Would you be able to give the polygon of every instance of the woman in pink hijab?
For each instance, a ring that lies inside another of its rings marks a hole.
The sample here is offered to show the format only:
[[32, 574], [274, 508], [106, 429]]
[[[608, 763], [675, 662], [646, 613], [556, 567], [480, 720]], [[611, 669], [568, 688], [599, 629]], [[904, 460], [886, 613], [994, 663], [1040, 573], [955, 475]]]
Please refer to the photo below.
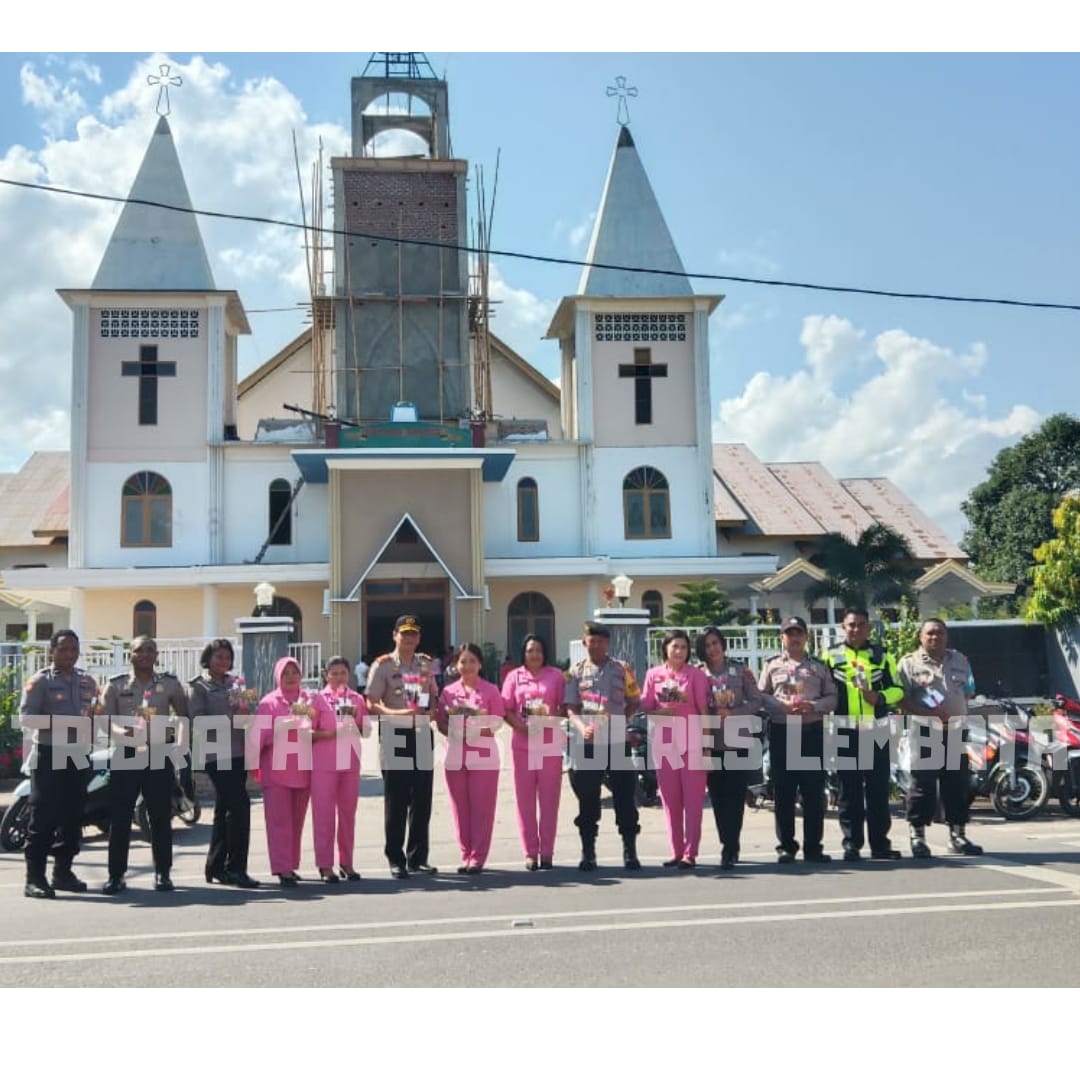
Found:
[[273, 718], [258, 729], [261, 779], [271, 872], [277, 875], [282, 887], [295, 887], [300, 880], [297, 870], [300, 863], [301, 841], [309, 800], [312, 763], [311, 732], [316, 727], [327, 729], [335, 727], [335, 717], [325, 699], [302, 688], [301, 670], [295, 658], [285, 657], [277, 661], [274, 671], [276, 688], [260, 701], [257, 714]]

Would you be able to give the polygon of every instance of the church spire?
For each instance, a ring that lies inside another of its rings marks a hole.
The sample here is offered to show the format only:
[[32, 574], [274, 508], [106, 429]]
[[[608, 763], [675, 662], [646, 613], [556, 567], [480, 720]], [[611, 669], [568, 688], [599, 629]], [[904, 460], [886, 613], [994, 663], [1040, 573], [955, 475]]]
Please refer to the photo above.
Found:
[[172, 210], [132, 201], [125, 204], [92, 284], [94, 290], [177, 291], [200, 290], [215, 291], [214, 280], [190, 198], [169, 125], [163, 115], [159, 120], [129, 195], [129, 199], [183, 208]]
[[586, 262], [629, 267], [643, 267], [672, 272], [663, 274], [638, 273], [587, 266], [583, 270], [578, 289], [579, 296], [691, 296], [693, 291], [639, 156], [628, 126], [622, 125], [609, 169], [587, 256]]

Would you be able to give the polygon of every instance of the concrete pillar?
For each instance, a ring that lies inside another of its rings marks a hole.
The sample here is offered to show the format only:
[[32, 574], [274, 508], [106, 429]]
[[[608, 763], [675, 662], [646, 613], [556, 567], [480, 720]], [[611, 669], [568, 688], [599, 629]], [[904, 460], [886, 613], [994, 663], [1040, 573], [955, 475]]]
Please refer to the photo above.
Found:
[[82, 639], [85, 635], [86, 618], [85, 611], [85, 590], [78, 588], [71, 588], [69, 616], [69, 627]]
[[212, 639], [218, 637], [218, 590], [216, 585], [204, 585], [202, 589], [202, 635], [208, 639]]
[[650, 622], [650, 614], [647, 608], [595, 608], [593, 619], [611, 628], [611, 643], [609, 653], [613, 658], [629, 662], [640, 684], [649, 666], [647, 643], [647, 632]]
[[293, 629], [293, 619], [288, 616], [259, 616], [235, 619], [235, 624], [242, 646], [242, 671], [247, 687], [256, 690], [260, 698], [274, 688], [273, 670], [277, 661], [288, 654], [289, 639]]

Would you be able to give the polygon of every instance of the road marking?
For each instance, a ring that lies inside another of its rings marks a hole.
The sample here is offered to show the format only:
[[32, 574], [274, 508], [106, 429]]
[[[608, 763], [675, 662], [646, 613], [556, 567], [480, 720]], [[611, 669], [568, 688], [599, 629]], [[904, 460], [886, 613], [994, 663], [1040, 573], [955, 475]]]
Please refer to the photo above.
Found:
[[582, 926], [557, 926], [535, 927], [530, 930], [498, 929], [436, 933], [252, 944], [61, 954], [43, 954], [25, 957], [0, 957], [0, 967], [32, 964], [98, 962], [106, 960], [229, 954], [430, 943], [484, 939], [491, 940], [510, 937], [520, 940], [529, 937], [605, 932], [617, 932], [764, 924], [769, 923], [888, 917], [911, 915], [1004, 911], [1043, 908], [1080, 907], [1079, 899], [955, 905], [915, 906], [861, 910], [848, 908], [842, 911], [783, 913], [680, 920], [657, 920], [633, 923], [622, 922]]
[[971, 861], [971, 865], [984, 870], [1000, 872], [1028, 880], [1036, 881], [1080, 893], [1080, 874], [1070, 873], [1045, 867], [1026, 865], [1002, 856], [990, 856], [984, 855]]
[[[332, 924], [323, 922], [318, 924], [177, 931], [167, 935], [174, 940], [188, 940], [197, 938], [283, 935], [338, 931], [360, 931], [496, 923], [511, 919], [526, 919], [541, 923], [562, 919], [629, 918], [646, 915], [656, 916], [715, 911], [735, 911], [746, 908], [771, 908], [810, 907], [853, 903], [850, 896], [759, 901], [749, 900], [710, 904], [656, 906], [645, 908], [614, 908], [528, 913], [507, 912], [483, 915]], [[905, 902], [1024, 895], [1056, 895], [1063, 890], [1059, 887], [1026, 888], [870, 895], [857, 898], [859, 903]], [[164, 936], [160, 933], [147, 933], [0, 941], [0, 950], [24, 947], [101, 944], [111, 942], [158, 941]]]

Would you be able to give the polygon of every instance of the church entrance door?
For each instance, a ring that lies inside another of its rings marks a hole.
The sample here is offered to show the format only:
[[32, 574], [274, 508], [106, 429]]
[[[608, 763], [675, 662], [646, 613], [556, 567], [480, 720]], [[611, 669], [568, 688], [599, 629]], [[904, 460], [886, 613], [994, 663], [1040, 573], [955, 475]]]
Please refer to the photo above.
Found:
[[361, 629], [362, 651], [375, 657], [393, 649], [393, 625], [401, 614], [413, 614], [419, 621], [422, 628], [420, 650], [434, 657], [440, 657], [451, 644], [448, 613], [449, 599], [449, 582], [445, 579], [387, 579], [369, 580], [364, 583], [361, 610]]

